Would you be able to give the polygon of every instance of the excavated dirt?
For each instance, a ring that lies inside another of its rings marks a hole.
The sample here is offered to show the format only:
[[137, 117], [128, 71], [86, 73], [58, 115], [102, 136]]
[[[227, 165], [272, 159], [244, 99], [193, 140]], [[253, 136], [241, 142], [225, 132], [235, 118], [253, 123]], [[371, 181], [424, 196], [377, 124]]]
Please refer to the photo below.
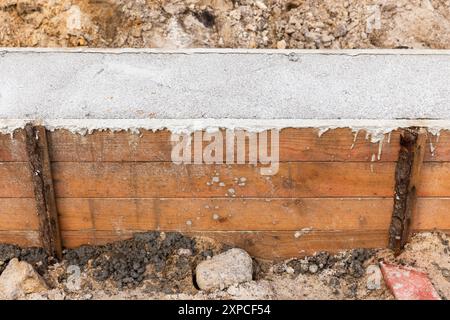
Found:
[[358, 249], [342, 252], [334, 255], [324, 252], [320, 252], [312, 256], [277, 262], [254, 260], [254, 280], [246, 283], [234, 285], [224, 290], [219, 290], [207, 293], [196, 289], [194, 274], [196, 265], [201, 261], [231, 248], [207, 238], [192, 238], [176, 233], [149, 232], [135, 235], [134, 239], [117, 242], [103, 246], [85, 246], [64, 252], [64, 260], [60, 263], [48, 261], [40, 249], [21, 249], [14, 246], [0, 245], [0, 265], [4, 266], [14, 257], [30, 262], [43, 276], [51, 288], [48, 292], [28, 294], [25, 299], [394, 299], [385, 285], [378, 266], [381, 261], [413, 267], [427, 273], [442, 299], [450, 299], [450, 249], [448, 236], [441, 233], [424, 233], [415, 235], [402, 254], [396, 257], [387, 249], [370, 250]]
[[77, 46], [104, 47], [137, 47], [176, 48], [199, 47], [263, 48], [429, 48], [450, 48], [450, 0], [336, 0], [324, 1], [300, 0], [87, 0], [0, 0], [0, 46], [70, 47]]

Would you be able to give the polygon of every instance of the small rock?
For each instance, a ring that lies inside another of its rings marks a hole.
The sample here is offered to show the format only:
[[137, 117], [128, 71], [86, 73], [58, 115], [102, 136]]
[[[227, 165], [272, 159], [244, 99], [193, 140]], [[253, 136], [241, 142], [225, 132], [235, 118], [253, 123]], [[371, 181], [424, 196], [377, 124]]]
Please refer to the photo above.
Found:
[[328, 35], [324, 35], [321, 37], [321, 41], [324, 43], [331, 43], [335, 38], [332, 36]]
[[206, 261], [201, 262], [196, 269], [196, 279], [198, 287], [202, 290], [224, 289], [234, 284], [251, 281], [252, 279], [252, 260], [248, 253], [241, 249], [233, 248]]
[[300, 266], [300, 273], [304, 274], [308, 272], [309, 271], [309, 267], [307, 263], [301, 263]]
[[254, 24], [250, 24], [252, 23], [248, 24], [247, 24], [245, 28], [246, 30], [255, 32], [257, 30], [257, 26]]
[[40, 8], [39, 4], [36, 3], [36, 1], [28, 0], [21, 0], [17, 1], [17, 11], [19, 15], [24, 15], [32, 13], [40, 10]]
[[169, 2], [163, 6], [164, 11], [172, 15], [177, 15], [184, 11], [186, 7], [183, 1], [177, 1], [175, 2]]
[[220, 178], [215, 176], [215, 177], [212, 178], [212, 182], [214, 183], [218, 183], [220, 180]]
[[378, 265], [369, 265], [366, 271], [367, 276], [368, 275], [367, 279], [366, 286], [368, 290], [377, 290], [381, 288], [382, 274], [380, 269]]
[[131, 35], [136, 38], [140, 38], [142, 34], [142, 30], [140, 26], [135, 26], [135, 27], [131, 29]]
[[86, 300], [91, 300], [93, 297], [93, 295], [89, 293], [85, 295], [84, 298]]
[[347, 33], [347, 26], [345, 24], [341, 24], [340, 26], [339, 24], [334, 32], [334, 37], [336, 37], [336, 38], [345, 36]]
[[317, 273], [317, 272], [319, 268], [316, 264], [310, 264], [309, 267], [309, 271], [313, 274]]
[[180, 248], [178, 251], [178, 255], [183, 256], [192, 256], [192, 250], [190, 249], [184, 248]]
[[24, 261], [20, 261], [16, 258], [9, 261], [9, 263], [3, 272], [0, 277], [0, 296], [5, 299], [10, 300], [21, 298], [28, 294], [46, 291], [49, 290], [45, 282], [33, 268], [31, 265]]
[[261, 1], [256, 1], [255, 4], [259, 9], [263, 10], [267, 10], [267, 6]]
[[284, 40], [280, 40], [282, 41], [278, 41], [277, 44], [277, 49], [285, 49], [286, 47], [286, 41]]
[[286, 273], [290, 274], [294, 274], [295, 272], [295, 270], [291, 267], [287, 267], [286, 269]]
[[319, 40], [320, 36], [320, 34], [313, 32], [306, 32], [304, 35], [306, 40], [311, 42], [315, 42], [315, 41]]

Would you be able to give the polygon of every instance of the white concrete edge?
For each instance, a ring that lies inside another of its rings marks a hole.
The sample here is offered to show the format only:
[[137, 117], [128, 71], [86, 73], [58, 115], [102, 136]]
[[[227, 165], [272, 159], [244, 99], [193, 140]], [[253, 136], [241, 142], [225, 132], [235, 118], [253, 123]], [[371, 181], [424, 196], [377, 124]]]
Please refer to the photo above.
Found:
[[63, 48], [19, 47], [0, 47], [0, 55], [10, 53], [89, 53], [128, 54], [132, 53], [141, 54], [272, 54], [287, 55], [291, 54], [312, 55], [342, 55], [347, 56], [370, 55], [450, 55], [450, 50], [444, 49], [344, 49], [340, 50], [324, 49], [242, 49], [220, 48], [201, 48], [179, 49], [147, 48], [91, 48], [85, 47]]
[[49, 119], [43, 120], [21, 119], [0, 119], [0, 133], [12, 135], [15, 130], [22, 128], [28, 123], [45, 126], [50, 131], [64, 129], [76, 134], [90, 134], [95, 131], [110, 131], [114, 132], [129, 131], [137, 133], [141, 130], [157, 131], [162, 130], [168, 130], [173, 133], [189, 133], [200, 130], [205, 130], [209, 132], [214, 132], [220, 129], [237, 130], [243, 130], [251, 132], [261, 132], [267, 130], [281, 130], [287, 128], [309, 128], [316, 129], [319, 136], [329, 130], [340, 128], [349, 128], [354, 132], [365, 131], [368, 138], [375, 143], [382, 141], [385, 135], [399, 128], [414, 127], [422, 127], [427, 129], [430, 134], [439, 135], [441, 130], [450, 130], [450, 120], [410, 120], [406, 119], [394, 120], [341, 119], [320, 120], [310, 119], [189, 119]]

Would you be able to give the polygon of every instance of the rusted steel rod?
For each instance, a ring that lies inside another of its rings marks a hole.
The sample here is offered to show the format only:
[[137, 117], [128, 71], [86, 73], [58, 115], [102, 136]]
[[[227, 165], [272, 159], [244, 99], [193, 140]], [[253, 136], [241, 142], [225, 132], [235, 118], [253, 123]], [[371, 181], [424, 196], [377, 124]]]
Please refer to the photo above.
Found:
[[389, 231], [389, 247], [397, 253], [401, 251], [410, 238], [412, 221], [415, 215], [416, 210], [417, 192], [417, 187], [420, 177], [421, 168], [424, 156], [427, 133], [425, 129], [413, 127], [405, 129], [401, 132], [399, 157], [396, 168], [395, 177], [395, 184], [394, 205], [391, 223]]
[[36, 207], [40, 228], [40, 234], [42, 245], [48, 255], [61, 260], [62, 254], [62, 245], [58, 219], [58, 215], [57, 210], [53, 185], [52, 175], [48, 149], [48, 145], [45, 126], [35, 126], [31, 124], [25, 125], [26, 139], [26, 147], [36, 203]]

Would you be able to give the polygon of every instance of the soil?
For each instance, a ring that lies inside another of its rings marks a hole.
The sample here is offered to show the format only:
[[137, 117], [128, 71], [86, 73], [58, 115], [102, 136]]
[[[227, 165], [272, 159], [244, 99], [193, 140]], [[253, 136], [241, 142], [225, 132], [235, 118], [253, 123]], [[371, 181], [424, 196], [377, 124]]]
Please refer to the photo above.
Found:
[[305, 48], [309, 49], [324, 48], [434, 48], [439, 49], [450, 48], [450, 0], [336, 0], [324, 1], [300, 0], [87, 0], [0, 0], [0, 46], [72, 47], [77, 46], [102, 47], [129, 47], [176, 48], [199, 47], [260, 48]]
[[199, 291], [196, 286], [194, 274], [196, 265], [201, 261], [231, 248], [208, 238], [192, 238], [176, 233], [149, 232], [136, 234], [133, 239], [113, 243], [103, 246], [83, 246], [79, 248], [65, 251], [63, 262], [49, 261], [40, 249], [31, 248], [23, 249], [9, 245], [0, 245], [0, 266], [5, 266], [14, 256], [32, 263], [51, 288], [48, 292], [30, 294], [25, 299], [239, 299], [394, 299], [381, 278], [375, 277], [379, 262], [383, 261], [413, 267], [427, 273], [442, 299], [450, 299], [450, 249], [448, 236], [442, 233], [423, 233], [415, 235], [402, 254], [396, 257], [389, 249], [358, 249], [341, 252], [334, 255], [323, 251], [311, 256], [283, 261], [262, 261], [254, 258], [254, 281], [234, 285], [226, 289], [209, 292]]

